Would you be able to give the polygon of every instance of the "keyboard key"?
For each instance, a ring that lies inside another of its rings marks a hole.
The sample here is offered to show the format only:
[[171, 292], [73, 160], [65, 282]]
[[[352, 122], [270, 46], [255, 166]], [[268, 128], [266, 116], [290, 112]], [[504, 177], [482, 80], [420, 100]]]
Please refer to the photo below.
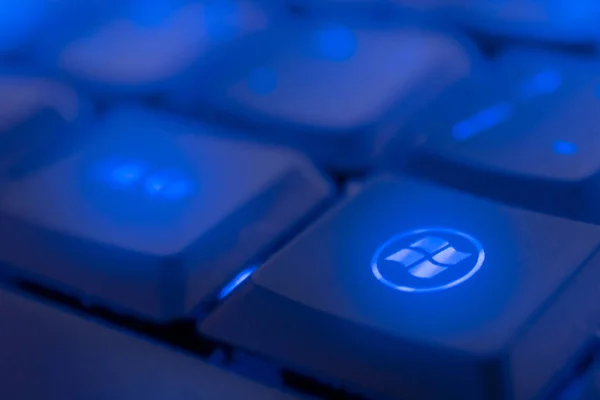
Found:
[[228, 133], [138, 109], [120, 109], [112, 112], [102, 121], [80, 135], [90, 138], [66, 158], [26, 177], [12, 180], [0, 192], [0, 231], [4, 239], [0, 247], [0, 260], [11, 266], [3, 268], [6, 272], [47, 287], [80, 297], [84, 302], [100, 304], [120, 312], [159, 322], [184, 317], [196, 307], [213, 301], [225, 285], [264, 252], [268, 252], [279, 238], [323, 202], [331, 193], [331, 186], [304, 158], [293, 153], [219, 137]]
[[[416, 153], [416, 161], [411, 166], [415, 172], [475, 192], [550, 213], [590, 221], [600, 221], [600, 209], [596, 206], [599, 193], [596, 187], [600, 164], [596, 155], [600, 149], [600, 137], [593, 132], [593, 126], [600, 122], [595, 111], [600, 101], [597, 88], [600, 83], [600, 75], [594, 72], [595, 63], [545, 54], [516, 51], [505, 56], [493, 69], [465, 80], [446, 92], [408, 124], [402, 142]], [[401, 163], [402, 155], [395, 153], [392, 162]]]
[[89, 102], [69, 87], [57, 81], [44, 77], [5, 70], [0, 72], [0, 139], [0, 182], [7, 178], [7, 175], [20, 175], [29, 173], [50, 163], [64, 155], [64, 150], [77, 139], [75, 132], [83, 123], [88, 122], [92, 111]]
[[199, 326], [202, 333], [226, 343], [265, 355], [292, 369], [368, 395], [407, 399], [531, 399], [544, 392], [594, 337], [600, 318], [600, 306], [591, 301], [600, 281], [599, 256], [586, 263], [600, 243], [600, 227], [516, 209], [454, 191], [416, 181], [381, 178], [366, 185], [359, 194], [350, 197], [257, 270], [247, 283]]
[[277, 142], [300, 148], [329, 167], [347, 169], [362, 168], [385, 147], [388, 140], [408, 115], [448, 85], [467, 75], [470, 68], [470, 60], [464, 47], [456, 40], [438, 33], [409, 29], [374, 30], [370, 29], [351, 29], [343, 25], [316, 22], [309, 27], [303, 23], [268, 38], [262, 37], [251, 48], [258, 49], [254, 57], [248, 57], [245, 52], [238, 62], [224, 61], [216, 64], [212, 74], [204, 76], [193, 90], [188, 87], [180, 88], [174, 96], [174, 107], [194, 111], [215, 110], [228, 118], [252, 123], [261, 136]]
[[0, 332], [0, 372], [3, 378], [0, 387], [0, 397], [6, 399], [46, 399], [51, 400], [74, 399], [102, 400], [161, 399], [172, 399], [293, 400], [295, 397], [259, 384], [220, 369], [183, 353], [172, 350], [134, 335], [117, 330], [49, 306], [0, 290], [0, 318], [6, 328]]
[[269, 22], [266, 14], [250, 1], [236, 0], [185, 1], [158, 0], [149, 7], [147, 2], [140, 0], [130, 0], [122, 5], [117, 6], [90, 30], [91, 21], [84, 26], [66, 27], [60, 35], [51, 36], [39, 45], [39, 57], [42, 63], [52, 66], [86, 83], [93, 84], [92, 89], [107, 91], [115, 90], [148, 91], [159, 90], [179, 79], [202, 58], [223, 44], [266, 28]]

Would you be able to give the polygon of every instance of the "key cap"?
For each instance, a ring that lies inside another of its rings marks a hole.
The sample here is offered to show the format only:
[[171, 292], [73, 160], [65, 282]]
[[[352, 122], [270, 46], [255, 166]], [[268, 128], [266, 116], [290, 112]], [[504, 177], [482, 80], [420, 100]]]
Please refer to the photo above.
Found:
[[259, 384], [220, 369], [184, 353], [175, 351], [142, 338], [44, 304], [0, 290], [0, 318], [8, 329], [0, 331], [0, 371], [3, 378], [0, 387], [0, 397], [7, 399], [40, 399], [57, 400], [61, 399], [118, 400], [143, 399], [250, 399], [291, 400], [295, 397]]
[[294, 153], [219, 137], [227, 132], [134, 108], [125, 108], [114, 111], [102, 121], [80, 134], [90, 139], [66, 158], [22, 179], [14, 179], [5, 186], [0, 194], [0, 234], [4, 239], [0, 247], [0, 260], [10, 266], [2, 269], [7, 273], [80, 298], [85, 302], [98, 304], [135, 317], [160, 322], [186, 317], [195, 307], [212, 302], [223, 288], [264, 252], [269, 252], [279, 238], [325, 201], [331, 195], [331, 185], [306, 159]]
[[530, 399], [545, 391], [595, 335], [600, 319], [600, 306], [587, 300], [595, 295], [600, 277], [598, 255], [586, 263], [600, 243], [600, 227], [508, 207], [459, 192], [415, 181], [378, 178], [342, 203], [257, 270], [247, 283], [199, 326], [202, 333], [223, 342], [265, 355], [291, 369], [368, 395], [407, 399]]
[[335, 23], [316, 22], [309, 27], [304, 24], [257, 42], [252, 48], [257, 49], [255, 57], [248, 57], [245, 52], [238, 62], [224, 61], [215, 65], [212, 74], [205, 75], [193, 90], [188, 87], [180, 88], [173, 96], [174, 107], [192, 111], [215, 110], [228, 118], [251, 123], [270, 140], [300, 148], [329, 167], [340, 169], [361, 169], [379, 153], [404, 119], [412, 112], [448, 85], [468, 73], [471, 63], [466, 50], [459, 41], [441, 34], [411, 29], [384, 30], [354, 29]]
[[7, 175], [21, 175], [29, 173], [50, 163], [64, 155], [63, 150], [78, 140], [75, 132], [83, 123], [88, 122], [92, 111], [91, 106], [85, 98], [61, 82], [41, 76], [28, 74], [14, 70], [5, 69], [0, 72], [0, 141], [0, 182], [7, 178]]
[[270, 24], [268, 18], [261, 8], [249, 1], [228, 0], [192, 1], [170, 0], [157, 0], [149, 7], [147, 2], [139, 0], [129, 0], [98, 21], [94, 29], [90, 30], [89, 23], [84, 26], [66, 27], [61, 35], [50, 37], [39, 45], [38, 55], [41, 63], [57, 68], [88, 85], [92, 89], [104, 92], [152, 92], [163, 89], [179, 79], [201, 59], [225, 43], [264, 29]]
[[[588, 221], [599, 221], [600, 209], [596, 208], [598, 193], [596, 183], [600, 165], [596, 156], [600, 148], [600, 139], [592, 132], [598, 118], [595, 110], [599, 103], [597, 87], [600, 83], [600, 75], [594, 71], [595, 63], [546, 54], [515, 51], [507, 55], [493, 68], [461, 83], [449, 90], [408, 124], [400, 147], [405, 146], [415, 151], [416, 161], [408, 166], [418, 173], [461, 188], [538, 210]], [[402, 164], [401, 151], [393, 155], [392, 163]]]

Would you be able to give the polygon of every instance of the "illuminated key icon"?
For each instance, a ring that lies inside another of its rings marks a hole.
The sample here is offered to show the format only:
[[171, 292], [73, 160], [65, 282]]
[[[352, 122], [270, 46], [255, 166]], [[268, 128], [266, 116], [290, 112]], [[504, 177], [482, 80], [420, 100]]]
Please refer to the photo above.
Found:
[[413, 243], [409, 247], [401, 250], [387, 257], [386, 260], [399, 263], [408, 268], [408, 272], [415, 277], [426, 279], [430, 279], [452, 266], [456, 265], [471, 256], [471, 254], [462, 252], [455, 249], [445, 240], [438, 237], [429, 236]]

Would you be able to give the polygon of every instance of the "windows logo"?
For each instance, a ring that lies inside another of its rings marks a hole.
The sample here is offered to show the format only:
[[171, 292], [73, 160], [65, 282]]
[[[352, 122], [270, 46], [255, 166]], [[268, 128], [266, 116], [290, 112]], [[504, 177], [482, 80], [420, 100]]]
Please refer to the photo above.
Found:
[[484, 250], [480, 243], [472, 237], [466, 234], [455, 230], [438, 228], [413, 231], [392, 238], [377, 250], [372, 261], [372, 270], [376, 278], [384, 284], [397, 290], [408, 292], [428, 292], [444, 290], [457, 285], [467, 280], [475, 274], [481, 267], [485, 258]]

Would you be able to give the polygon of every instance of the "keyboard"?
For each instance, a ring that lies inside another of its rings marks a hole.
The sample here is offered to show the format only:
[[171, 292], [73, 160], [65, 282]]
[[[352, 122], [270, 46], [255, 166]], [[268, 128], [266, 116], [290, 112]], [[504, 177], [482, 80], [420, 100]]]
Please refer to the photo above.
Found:
[[200, 400], [600, 400], [600, 301], [600, 134], [600, 81], [599, 64], [600, 2], [589, 0], [87, 0], [0, 2], [0, 399], [13, 400]]

